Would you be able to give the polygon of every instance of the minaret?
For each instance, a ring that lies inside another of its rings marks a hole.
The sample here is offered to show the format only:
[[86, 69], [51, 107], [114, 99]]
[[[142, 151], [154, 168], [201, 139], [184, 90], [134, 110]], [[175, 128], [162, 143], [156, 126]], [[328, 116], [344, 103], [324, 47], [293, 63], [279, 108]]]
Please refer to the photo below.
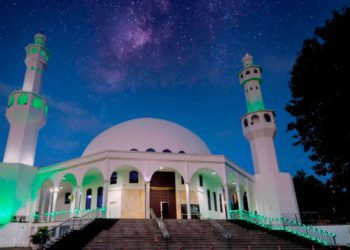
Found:
[[39, 33], [34, 36], [34, 43], [27, 45], [25, 49], [26, 53], [25, 63], [26, 65], [26, 71], [22, 90], [17, 90], [10, 94], [6, 112], [6, 116], [10, 124], [10, 129], [3, 161], [6, 163], [20, 163], [33, 166], [34, 162], [37, 142], [39, 129], [45, 125], [48, 108], [45, 98], [40, 95], [42, 79], [42, 76], [47, 67], [47, 63], [49, 58], [49, 53], [45, 46], [46, 38], [43, 34]]
[[252, 56], [247, 54], [242, 58], [243, 67], [239, 73], [240, 83], [244, 90], [245, 94], [248, 113], [241, 118], [242, 127], [244, 135], [250, 143], [254, 167], [255, 177], [255, 184], [258, 210], [265, 215], [271, 217], [275, 217], [288, 216], [298, 214], [298, 209], [293, 182], [289, 173], [280, 173], [274, 143], [274, 138], [276, 134], [275, 113], [271, 110], [265, 109], [261, 90], [262, 78], [262, 68], [258, 65], [254, 65]]

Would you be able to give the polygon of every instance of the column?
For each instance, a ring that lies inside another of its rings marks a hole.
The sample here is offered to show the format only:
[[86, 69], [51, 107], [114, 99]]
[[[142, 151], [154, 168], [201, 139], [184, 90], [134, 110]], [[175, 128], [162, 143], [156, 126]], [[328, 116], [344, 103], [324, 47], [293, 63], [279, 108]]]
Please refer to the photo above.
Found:
[[191, 219], [191, 214], [190, 199], [190, 186], [189, 186], [190, 184], [186, 182], [185, 185], [186, 192], [186, 196], [187, 212], [187, 219]]
[[238, 201], [238, 206], [239, 210], [243, 210], [243, 206], [242, 197], [239, 185], [236, 184], [236, 190]]
[[145, 183], [145, 218], [148, 219], [150, 218], [150, 183], [151, 182], [147, 181]]
[[251, 197], [250, 194], [251, 194], [248, 186], [246, 193], [247, 191], [247, 199], [248, 207], [248, 211], [252, 211], [251, 204], [251, 199], [250, 201]]
[[229, 193], [228, 186], [226, 183], [224, 186], [225, 197], [225, 201], [227, 214], [226, 213], [227, 219], [231, 219], [231, 217], [230, 210], [231, 212], [230, 204]]
[[73, 209], [72, 217], [77, 216], [78, 216], [80, 208], [81, 196], [81, 186], [79, 185], [77, 185], [75, 189], [75, 194], [74, 192], [75, 197], [74, 202], [74, 211]]
[[[51, 214], [53, 214], [54, 212], [55, 214], [56, 208], [57, 200], [59, 188], [55, 187], [54, 189], [53, 187], [53, 196], [51, 206]], [[50, 217], [50, 222], [54, 221], [53, 220], [52, 216], [53, 217], [52, 215]]]
[[103, 201], [102, 206], [105, 210], [104, 211], [104, 216], [102, 217], [107, 217], [107, 213], [108, 199], [108, 194], [109, 184], [109, 180], [105, 180], [104, 182], [103, 191]]

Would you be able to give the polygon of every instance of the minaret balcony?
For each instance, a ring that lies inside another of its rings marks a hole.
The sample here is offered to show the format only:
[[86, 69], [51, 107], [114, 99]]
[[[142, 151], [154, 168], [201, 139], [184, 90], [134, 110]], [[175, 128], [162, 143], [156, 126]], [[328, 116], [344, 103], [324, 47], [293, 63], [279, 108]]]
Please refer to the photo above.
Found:
[[241, 118], [241, 122], [244, 134], [249, 140], [252, 139], [260, 137], [274, 137], [276, 133], [275, 114], [273, 111], [269, 110], [262, 110], [250, 113], [249, 113], [244, 116]]
[[10, 95], [7, 107], [6, 115], [10, 121], [14, 120], [18, 122], [19, 121], [34, 122], [45, 122], [48, 111], [48, 106], [45, 98], [35, 93], [26, 91], [15, 91]]

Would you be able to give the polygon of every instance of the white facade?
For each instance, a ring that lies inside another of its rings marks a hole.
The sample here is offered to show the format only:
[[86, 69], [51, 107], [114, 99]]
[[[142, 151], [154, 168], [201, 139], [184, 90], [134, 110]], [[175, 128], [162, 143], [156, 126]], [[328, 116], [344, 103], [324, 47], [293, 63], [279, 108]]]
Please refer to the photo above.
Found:
[[[23, 90], [11, 94], [7, 114], [11, 127], [5, 153], [4, 162], [0, 164], [0, 187], [10, 187], [7, 183], [12, 183], [13, 195], [7, 196], [8, 213], [2, 216], [26, 216], [27, 223], [9, 223], [0, 230], [0, 245], [12, 246], [19, 242], [17, 238], [9, 239], [8, 234], [14, 230], [20, 230], [25, 236], [21, 237], [22, 246], [29, 242], [28, 236], [38, 224], [54, 225], [71, 217], [82, 215], [91, 209], [102, 208], [107, 218], [149, 218], [151, 208], [162, 218], [192, 219], [199, 217], [221, 219], [230, 219], [230, 210], [239, 209], [254, 211], [272, 217], [280, 217], [285, 213], [298, 213], [298, 209], [291, 177], [286, 173], [280, 173], [273, 141], [276, 131], [273, 112], [264, 109], [260, 88], [261, 78], [260, 66], [253, 65], [252, 56], [246, 55], [243, 60], [244, 66], [240, 74], [241, 83], [245, 88], [248, 107], [248, 113], [242, 119], [243, 133], [250, 142], [255, 170], [255, 175], [250, 174], [222, 155], [212, 155], [206, 144], [196, 135], [178, 124], [160, 119], [148, 118], [134, 119], [109, 128], [94, 139], [86, 148], [82, 157], [40, 168], [28, 166], [33, 164], [38, 130], [45, 124], [46, 101], [38, 95], [41, 85], [41, 77], [31, 71], [31, 67], [46, 68], [47, 57], [33, 60], [27, 55], [26, 63], [27, 69]], [[32, 53], [32, 47], [48, 52], [44, 47], [45, 37], [39, 33], [35, 45], [28, 45], [27, 53]], [[28, 94], [29, 99], [26, 104], [22, 104], [18, 96], [23, 94]], [[33, 104], [34, 98], [40, 98], [42, 106]], [[22, 179], [21, 188], [16, 184]], [[13, 166], [17, 168], [17, 172], [12, 172]], [[248, 69], [253, 72], [246, 75]]]

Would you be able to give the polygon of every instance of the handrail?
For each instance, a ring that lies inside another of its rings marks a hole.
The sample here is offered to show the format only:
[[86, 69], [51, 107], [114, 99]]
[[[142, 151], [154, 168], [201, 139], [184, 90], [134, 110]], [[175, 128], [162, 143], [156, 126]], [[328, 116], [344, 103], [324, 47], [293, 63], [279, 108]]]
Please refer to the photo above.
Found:
[[44, 248], [50, 245], [55, 242], [59, 239], [66, 235], [75, 230], [80, 230], [92, 222], [94, 219], [103, 217], [104, 209], [96, 209], [91, 211], [83, 216], [79, 217], [73, 217], [58, 225], [54, 227], [49, 230], [50, 239], [45, 243]]
[[170, 236], [162, 220], [157, 217], [154, 212], [152, 208], [150, 208], [150, 215], [151, 219], [153, 219], [157, 225], [161, 232], [163, 238], [165, 239], [169, 239], [170, 237]]
[[105, 208], [100, 208], [96, 209], [82, 209], [68, 210], [64, 210], [51, 212], [47, 212], [39, 214], [37, 214], [37, 213], [33, 215], [34, 221], [34, 223], [45, 223], [49, 222], [46, 220], [54, 220], [50, 222], [64, 222], [68, 220], [71, 215], [76, 215], [73, 217], [78, 217], [77, 215], [86, 213], [85, 214], [98, 210], [105, 211]]
[[224, 237], [225, 238], [228, 240], [232, 238], [232, 235], [221, 225], [216, 221], [212, 219], [208, 219], [209, 223], [219, 231]]
[[336, 234], [311, 226], [303, 224], [297, 221], [291, 219], [285, 218], [271, 218], [255, 213], [247, 211], [241, 210], [230, 210], [231, 216], [234, 220], [243, 220], [254, 224], [267, 229], [271, 230], [288, 232], [308, 239], [319, 243], [325, 245], [336, 245]]

